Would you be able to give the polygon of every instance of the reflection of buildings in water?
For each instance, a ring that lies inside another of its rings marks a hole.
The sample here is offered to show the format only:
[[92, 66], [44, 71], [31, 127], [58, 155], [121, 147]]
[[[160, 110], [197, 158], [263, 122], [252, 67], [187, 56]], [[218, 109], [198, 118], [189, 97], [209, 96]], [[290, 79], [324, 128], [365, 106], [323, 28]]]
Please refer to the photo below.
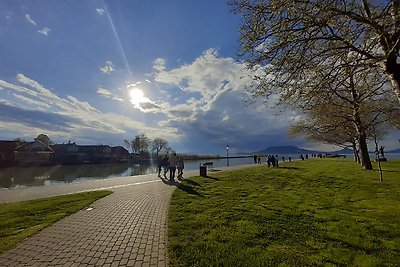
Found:
[[63, 166], [56, 172], [54, 172], [50, 178], [52, 180], [63, 181], [67, 183], [73, 181], [77, 179], [102, 179], [107, 178], [111, 176], [117, 176], [115, 177], [122, 176], [120, 175], [129, 168], [129, 164], [123, 163], [119, 163], [117, 164], [99, 164], [77, 165], [69, 165]]
[[44, 181], [50, 178], [51, 174], [57, 167], [55, 165], [50, 167], [14, 167], [4, 168], [0, 169], [0, 187], [11, 188], [15, 187], [28, 186], [39, 186], [44, 185]]
[[39, 186], [62, 183], [69, 183], [78, 180], [103, 179], [116, 177], [142, 175], [156, 172], [156, 166], [147, 164], [116, 163], [118, 164], [99, 164], [77, 165], [36, 166], [34, 167], [13, 167], [0, 169], [0, 188], [12, 188], [24, 186]]

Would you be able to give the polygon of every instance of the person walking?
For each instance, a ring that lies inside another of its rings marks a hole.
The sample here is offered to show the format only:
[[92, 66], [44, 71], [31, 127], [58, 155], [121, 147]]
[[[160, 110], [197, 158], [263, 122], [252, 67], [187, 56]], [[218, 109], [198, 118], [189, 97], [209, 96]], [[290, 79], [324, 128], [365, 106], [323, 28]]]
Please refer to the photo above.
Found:
[[163, 159], [160, 154], [157, 159], [158, 176], [159, 177], [161, 177], [161, 172], [163, 164]]
[[166, 175], [169, 170], [169, 159], [168, 154], [166, 154], [163, 159], [162, 162], [163, 167], [164, 171], [164, 178], [166, 178]]
[[182, 158], [180, 157], [178, 157], [177, 168], [178, 169], [178, 173], [177, 177], [178, 179], [182, 179], [183, 178], [184, 162]]
[[176, 153], [173, 154], [173, 155], [169, 157], [169, 165], [170, 177], [170, 181], [173, 181], [175, 177], [176, 168], [178, 160], [177, 155], [176, 157]]

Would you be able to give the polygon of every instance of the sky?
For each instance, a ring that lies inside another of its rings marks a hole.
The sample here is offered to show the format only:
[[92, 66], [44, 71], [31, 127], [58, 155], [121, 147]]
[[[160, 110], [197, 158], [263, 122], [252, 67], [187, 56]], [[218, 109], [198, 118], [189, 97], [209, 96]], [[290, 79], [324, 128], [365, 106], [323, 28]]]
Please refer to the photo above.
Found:
[[[264, 103], [249, 103], [250, 98], [244, 87], [250, 83], [249, 73], [238, 56], [240, 17], [231, 13], [225, 0], [122, 0], [110, 1], [100, 0], [70, 1], [34, 0], [25, 1], [2, 0], [0, 7], [0, 140], [10, 140], [21, 138], [30, 141], [43, 132], [55, 143], [104, 144], [113, 146], [124, 145], [124, 140], [132, 140], [136, 135], [143, 134], [151, 139], [163, 137], [176, 152], [224, 155], [228, 144], [231, 153], [258, 151], [270, 146], [285, 145], [294, 145], [305, 148], [329, 151], [333, 147], [309, 142], [300, 137], [292, 138], [288, 136], [288, 127], [298, 116], [294, 111], [273, 108], [274, 98]], [[400, 132], [395, 130], [381, 143], [390, 149], [400, 148]]]

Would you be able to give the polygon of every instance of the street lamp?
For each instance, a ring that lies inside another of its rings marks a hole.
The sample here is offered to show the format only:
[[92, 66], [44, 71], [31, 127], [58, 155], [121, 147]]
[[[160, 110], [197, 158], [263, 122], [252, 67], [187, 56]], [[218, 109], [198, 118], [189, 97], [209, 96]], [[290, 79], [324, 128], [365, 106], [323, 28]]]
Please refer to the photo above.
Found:
[[227, 166], [229, 166], [229, 145], [227, 145], [226, 148], [227, 158], [226, 156], [227, 160]]

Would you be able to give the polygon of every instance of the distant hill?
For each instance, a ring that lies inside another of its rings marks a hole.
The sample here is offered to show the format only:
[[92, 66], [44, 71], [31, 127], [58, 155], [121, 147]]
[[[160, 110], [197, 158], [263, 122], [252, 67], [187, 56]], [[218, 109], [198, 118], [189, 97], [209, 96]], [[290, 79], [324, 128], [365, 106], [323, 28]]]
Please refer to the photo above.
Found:
[[341, 150], [328, 152], [324, 151], [320, 151], [304, 149], [300, 148], [296, 146], [272, 146], [267, 148], [260, 151], [254, 152], [254, 154], [260, 153], [269, 154], [291, 154], [295, 155], [300, 154], [352, 154], [353, 152], [352, 150], [347, 148]]
[[308, 154], [321, 153], [321, 152], [304, 149], [299, 148], [296, 146], [272, 146], [262, 150], [254, 153], [276, 154]]
[[353, 154], [353, 150], [348, 148], [344, 148], [344, 149], [336, 151], [328, 152], [324, 152], [322, 153], [337, 154]]
[[387, 151], [384, 153], [400, 153], [400, 147], [399, 149], [389, 150], [391, 151]]

